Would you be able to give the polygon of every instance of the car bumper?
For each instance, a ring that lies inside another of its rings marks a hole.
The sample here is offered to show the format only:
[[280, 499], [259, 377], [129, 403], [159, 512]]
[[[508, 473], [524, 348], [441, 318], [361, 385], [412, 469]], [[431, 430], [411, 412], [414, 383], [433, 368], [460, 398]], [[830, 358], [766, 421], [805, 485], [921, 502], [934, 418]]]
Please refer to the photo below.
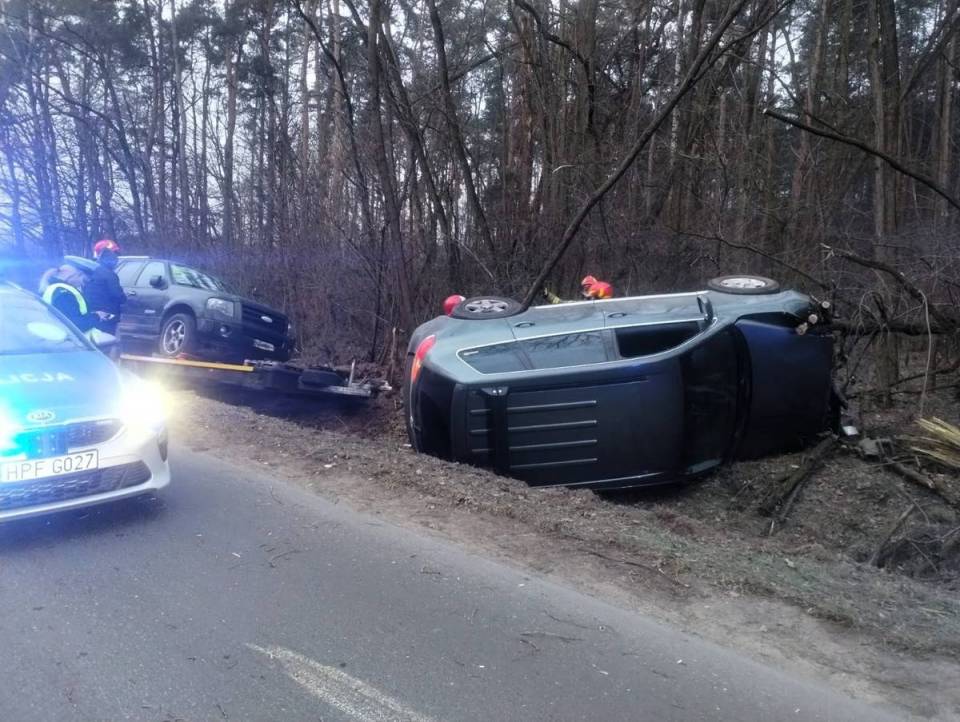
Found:
[[197, 326], [199, 341], [204, 348], [215, 353], [219, 357], [225, 357], [238, 360], [253, 359], [288, 360], [292, 352], [293, 342], [290, 338], [279, 339], [274, 336], [262, 336], [253, 335], [240, 324], [209, 319], [199, 319]]
[[[170, 471], [167, 450], [166, 430], [155, 431], [127, 428], [111, 440], [93, 447], [99, 451], [99, 467], [96, 472], [16, 483], [17, 492], [21, 500], [17, 502], [5, 501], [13, 489], [12, 484], [0, 484], [0, 522], [8, 521], [62, 511], [77, 509], [151, 493], [164, 488], [170, 483]], [[39, 490], [41, 484], [47, 488], [54, 487], [93, 488], [96, 493], [81, 493], [76, 496], [47, 501]], [[104, 484], [97, 481], [107, 474], [113, 474], [117, 479], [117, 488], [103, 490]], [[127, 469], [136, 469], [135, 484], [123, 485]], [[22, 500], [30, 498], [31, 490], [35, 490], [39, 502], [24, 504]]]

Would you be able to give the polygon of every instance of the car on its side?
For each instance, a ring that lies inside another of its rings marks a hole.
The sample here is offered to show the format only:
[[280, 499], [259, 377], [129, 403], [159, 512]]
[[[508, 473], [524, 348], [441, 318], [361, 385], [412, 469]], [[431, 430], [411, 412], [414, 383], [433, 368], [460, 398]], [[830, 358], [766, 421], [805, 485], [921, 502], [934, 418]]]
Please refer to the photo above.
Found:
[[119, 322], [118, 333], [125, 347], [146, 346], [163, 357], [195, 356], [220, 361], [268, 360], [288, 361], [296, 344], [292, 325], [284, 313], [242, 295], [219, 278], [196, 268], [170, 260], [147, 257], [122, 256], [116, 270], [127, 299]]
[[438, 317], [416, 329], [407, 351], [407, 423], [411, 443], [418, 451], [488, 467], [535, 485], [559, 485], [610, 490], [671, 482], [700, 476], [730, 459], [755, 457], [801, 447], [833, 424], [837, 414], [832, 382], [832, 335], [808, 321], [821, 310], [808, 295], [780, 289], [773, 280], [743, 276], [714, 279], [705, 291], [537, 306], [524, 310], [510, 299], [476, 298], [462, 301], [449, 316]]
[[168, 443], [162, 391], [127, 371], [117, 367], [58, 312], [30, 293], [11, 285], [0, 283], [0, 521], [83, 507], [159, 491], [169, 484]]

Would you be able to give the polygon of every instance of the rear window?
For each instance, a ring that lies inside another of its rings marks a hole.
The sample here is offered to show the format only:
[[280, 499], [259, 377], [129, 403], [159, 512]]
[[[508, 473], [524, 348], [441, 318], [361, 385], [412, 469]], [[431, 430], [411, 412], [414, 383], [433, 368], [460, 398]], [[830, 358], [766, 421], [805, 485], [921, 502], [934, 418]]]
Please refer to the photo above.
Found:
[[577, 333], [542, 337], [466, 350], [460, 353], [461, 358], [473, 368], [482, 373], [502, 373], [538, 369], [546, 369], [578, 366], [604, 362], [609, 360], [603, 332], [599, 331]]
[[502, 373], [526, 370], [526, 366], [517, 344], [513, 342], [462, 351], [460, 355], [465, 362], [480, 373]]
[[0, 298], [0, 355], [68, 352], [91, 349], [89, 345], [71, 328], [66, 324], [45, 304], [38, 299], [11, 294], [3, 294]]
[[694, 337], [700, 330], [699, 325], [695, 322], [678, 323], [646, 326], [626, 327], [614, 329], [619, 353], [622, 358], [632, 358], [646, 356], [664, 352], [676, 347]]

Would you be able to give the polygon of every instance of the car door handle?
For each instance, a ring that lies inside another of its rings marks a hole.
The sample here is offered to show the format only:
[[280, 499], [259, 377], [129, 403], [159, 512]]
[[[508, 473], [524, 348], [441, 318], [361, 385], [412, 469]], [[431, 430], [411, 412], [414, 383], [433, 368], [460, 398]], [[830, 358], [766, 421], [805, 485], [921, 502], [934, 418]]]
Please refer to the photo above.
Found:
[[126, 296], [131, 297], [136, 296], [137, 292], [134, 290], [126, 290], [125, 292]]

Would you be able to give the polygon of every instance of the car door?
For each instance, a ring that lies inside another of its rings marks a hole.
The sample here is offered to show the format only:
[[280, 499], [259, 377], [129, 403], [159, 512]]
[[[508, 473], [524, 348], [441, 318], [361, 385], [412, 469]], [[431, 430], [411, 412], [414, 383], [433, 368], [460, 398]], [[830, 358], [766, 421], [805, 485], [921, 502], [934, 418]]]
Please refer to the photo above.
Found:
[[169, 276], [166, 263], [162, 261], [149, 261], [144, 265], [132, 287], [126, 289], [127, 301], [124, 311], [127, 323], [131, 329], [130, 333], [143, 336], [155, 336], [159, 334], [163, 311], [168, 300]]
[[116, 270], [120, 284], [127, 296], [118, 325], [118, 334], [123, 335], [135, 334], [136, 330], [131, 299], [135, 293], [135, 283], [144, 265], [144, 260], [125, 260], [120, 262]]

